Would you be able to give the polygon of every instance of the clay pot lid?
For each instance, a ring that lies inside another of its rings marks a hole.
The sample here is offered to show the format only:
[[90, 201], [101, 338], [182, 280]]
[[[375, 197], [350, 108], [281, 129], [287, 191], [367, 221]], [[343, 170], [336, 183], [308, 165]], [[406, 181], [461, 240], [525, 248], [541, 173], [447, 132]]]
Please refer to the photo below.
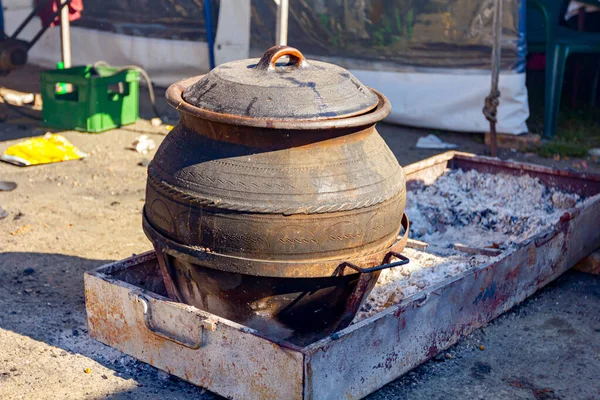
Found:
[[[380, 99], [373, 91], [361, 83], [345, 69], [332, 64], [305, 59], [301, 52], [294, 48], [286, 46], [275, 46], [265, 52], [261, 59], [250, 59], [234, 61], [220, 65], [183, 91], [183, 100], [190, 105], [219, 114], [271, 120], [320, 120], [337, 119], [361, 115], [374, 109], [378, 104]], [[277, 62], [284, 56], [290, 57], [286, 64]]]

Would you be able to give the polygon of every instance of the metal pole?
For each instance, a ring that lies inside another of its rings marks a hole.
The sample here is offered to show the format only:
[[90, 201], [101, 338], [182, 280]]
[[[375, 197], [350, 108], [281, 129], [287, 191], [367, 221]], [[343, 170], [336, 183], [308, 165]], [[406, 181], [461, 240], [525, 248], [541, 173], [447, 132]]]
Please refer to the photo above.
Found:
[[0, 36], [3, 36], [4, 32], [4, 20], [3, 9], [2, 0], [0, 0]]
[[276, 32], [277, 32], [276, 43], [278, 45], [287, 45], [288, 33], [288, 26], [289, 4], [289, 0], [279, 0], [278, 5], [278, 14]]
[[64, 68], [69, 68], [72, 66], [71, 59], [71, 41], [70, 32], [69, 11], [69, 7], [64, 5], [70, 0], [61, 0], [61, 5], [62, 5], [60, 21], [61, 41], [61, 45], [62, 59]]
[[496, 124], [497, 120], [497, 108], [499, 104], [500, 93], [498, 87], [499, 76], [501, 56], [502, 30], [503, 0], [495, 0], [495, 11], [493, 21], [493, 29], [494, 35], [491, 62], [492, 83], [490, 93], [486, 98], [483, 112], [490, 125], [490, 137], [491, 135], [490, 152], [492, 157], [496, 157], [497, 149]]
[[213, 29], [213, 18], [212, 13], [211, 0], [204, 0], [203, 4], [204, 8], [205, 25], [206, 33], [209, 55], [209, 65], [211, 70], [216, 67], [215, 62], [214, 47], [215, 41]]

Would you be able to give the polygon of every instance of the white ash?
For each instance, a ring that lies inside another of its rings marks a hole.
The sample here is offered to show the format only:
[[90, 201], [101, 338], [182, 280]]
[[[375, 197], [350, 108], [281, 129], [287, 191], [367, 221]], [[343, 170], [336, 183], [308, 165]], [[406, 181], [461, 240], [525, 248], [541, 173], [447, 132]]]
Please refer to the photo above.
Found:
[[496, 244], [505, 249], [530, 237], [557, 222], [565, 210], [573, 207], [582, 200], [578, 195], [566, 193], [543, 185], [539, 179], [526, 176], [519, 177], [503, 174], [490, 174], [473, 171], [452, 170], [443, 175], [432, 185], [408, 191], [406, 212], [411, 222], [410, 237], [441, 247], [452, 247], [456, 242], [470, 247], [481, 248]]
[[407, 248], [402, 253], [411, 260], [406, 265], [382, 271], [377, 283], [366, 301], [354, 320], [356, 322], [374, 315], [386, 308], [399, 302], [403, 299], [444, 280], [458, 275], [466, 270], [490, 261], [490, 257], [479, 255], [469, 255], [457, 252], [452, 255], [442, 256]]
[[417, 187], [408, 191], [406, 212], [411, 222], [410, 237], [431, 244], [425, 251], [405, 249], [404, 254], [412, 261], [407, 265], [382, 271], [377, 284], [355, 319], [356, 322], [373, 315], [411, 295], [425, 288], [457, 275], [481, 264], [491, 262], [493, 257], [467, 254], [454, 249], [455, 243], [474, 248], [496, 248], [506, 250], [556, 223], [565, 211], [582, 203], [583, 199], [576, 195], [545, 186], [538, 179], [527, 176], [516, 177], [504, 174], [491, 174], [474, 171], [450, 170], [430, 185]]

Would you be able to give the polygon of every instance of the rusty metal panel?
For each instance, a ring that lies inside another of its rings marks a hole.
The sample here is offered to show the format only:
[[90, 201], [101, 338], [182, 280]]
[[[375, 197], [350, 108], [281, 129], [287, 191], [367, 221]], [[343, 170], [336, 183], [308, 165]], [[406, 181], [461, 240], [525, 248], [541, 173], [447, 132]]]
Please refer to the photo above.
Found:
[[[108, 276], [139, 261], [156, 261], [153, 252], [109, 265], [85, 275], [85, 292], [89, 332], [92, 337], [138, 359], [190, 382], [232, 399], [303, 399], [303, 354], [292, 347], [286, 347], [276, 344], [253, 333], [248, 328], [203, 312], [187, 305], [172, 302], [162, 297], [142, 290], [135, 286]], [[143, 311], [146, 305], [149, 317], [147, 322]]]
[[535, 236], [514, 252], [491, 264], [476, 268], [415, 295], [394, 306], [339, 333], [335, 340], [330, 337], [307, 347], [305, 391], [305, 399], [359, 399], [383, 386], [457, 342], [459, 338], [482, 326], [525, 299], [553, 280], [600, 245], [600, 231], [597, 226], [600, 219], [600, 194], [587, 201], [584, 207], [565, 214], [553, 229]]

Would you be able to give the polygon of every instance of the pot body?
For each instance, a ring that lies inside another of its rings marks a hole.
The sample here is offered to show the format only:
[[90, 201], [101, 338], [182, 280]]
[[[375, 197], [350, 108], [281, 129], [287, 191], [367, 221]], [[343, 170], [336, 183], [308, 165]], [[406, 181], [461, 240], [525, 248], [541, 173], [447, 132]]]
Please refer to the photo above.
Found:
[[235, 126], [203, 120], [183, 118], [162, 143], [148, 169], [145, 215], [150, 225], [164, 236], [176, 242], [206, 249], [217, 261], [206, 261], [215, 268], [253, 275], [291, 277], [325, 277], [333, 274], [337, 265], [334, 261], [348, 261], [378, 253], [390, 246], [398, 236], [405, 205], [405, 176], [396, 159], [373, 126], [327, 131], [295, 131]]

